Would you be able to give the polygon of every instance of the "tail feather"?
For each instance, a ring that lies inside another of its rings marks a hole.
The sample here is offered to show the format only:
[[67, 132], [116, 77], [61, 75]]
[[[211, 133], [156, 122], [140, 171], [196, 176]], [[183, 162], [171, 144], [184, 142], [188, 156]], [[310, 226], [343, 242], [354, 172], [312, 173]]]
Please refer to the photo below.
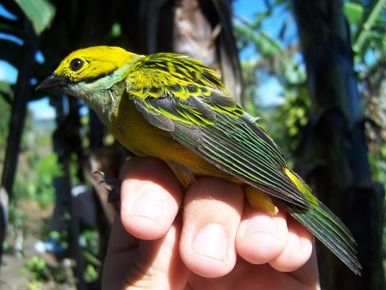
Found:
[[296, 220], [305, 225], [307, 229], [341, 260], [348, 267], [357, 275], [361, 275], [361, 265], [358, 259], [357, 246], [355, 241], [348, 229], [338, 217], [334, 214], [323, 204], [319, 200], [318, 204], [310, 204], [309, 208], [304, 210], [289, 204], [284, 204], [286, 209]]

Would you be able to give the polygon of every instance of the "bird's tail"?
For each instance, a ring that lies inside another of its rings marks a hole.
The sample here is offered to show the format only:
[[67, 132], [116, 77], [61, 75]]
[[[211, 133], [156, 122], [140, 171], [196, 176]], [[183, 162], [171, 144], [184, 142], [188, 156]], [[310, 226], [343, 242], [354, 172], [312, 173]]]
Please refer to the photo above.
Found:
[[284, 172], [309, 203], [309, 205], [305, 208], [300, 208], [294, 205], [286, 203], [282, 204], [285, 208], [297, 221], [306, 226], [306, 228], [330, 250], [346, 265], [356, 274], [360, 276], [361, 265], [358, 259], [357, 245], [352, 235], [349, 230], [339, 218], [326, 206], [313, 195], [310, 188], [306, 184], [299, 176], [288, 168], [284, 168]]
[[288, 204], [283, 204], [286, 209], [297, 221], [306, 226], [306, 228], [330, 250], [346, 265], [357, 275], [360, 275], [361, 265], [358, 259], [357, 248], [356, 243], [349, 230], [337, 216], [322, 203], [319, 200], [318, 204], [311, 204], [308, 208], [303, 210]]

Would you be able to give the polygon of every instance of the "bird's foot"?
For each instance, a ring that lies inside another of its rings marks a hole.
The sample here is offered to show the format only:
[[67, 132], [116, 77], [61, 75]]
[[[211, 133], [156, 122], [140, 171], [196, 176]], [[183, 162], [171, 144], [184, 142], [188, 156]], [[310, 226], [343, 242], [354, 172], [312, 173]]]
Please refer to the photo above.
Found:
[[92, 172], [94, 176], [99, 176], [99, 184], [105, 184], [106, 191], [108, 192], [108, 202], [112, 204], [116, 210], [120, 211], [120, 192], [121, 182], [119, 179], [109, 176], [102, 171], [97, 170], [97, 171]]

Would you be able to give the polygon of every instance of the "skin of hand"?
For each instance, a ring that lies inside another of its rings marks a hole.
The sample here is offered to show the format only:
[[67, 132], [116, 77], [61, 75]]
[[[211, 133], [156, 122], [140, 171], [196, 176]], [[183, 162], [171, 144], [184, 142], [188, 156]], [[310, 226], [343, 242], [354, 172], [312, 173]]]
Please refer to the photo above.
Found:
[[114, 222], [110, 239], [108, 252], [105, 261], [102, 282], [102, 289], [185, 289], [216, 290], [238, 289], [303, 290], [320, 289], [319, 284], [316, 256], [313, 250], [313, 239], [309, 232], [280, 209], [279, 214], [274, 217], [261, 211], [251, 208], [245, 200], [242, 186], [216, 178], [202, 177], [183, 194], [181, 187], [171, 171], [162, 161], [149, 158], [133, 158], [124, 165], [121, 174], [121, 212]]

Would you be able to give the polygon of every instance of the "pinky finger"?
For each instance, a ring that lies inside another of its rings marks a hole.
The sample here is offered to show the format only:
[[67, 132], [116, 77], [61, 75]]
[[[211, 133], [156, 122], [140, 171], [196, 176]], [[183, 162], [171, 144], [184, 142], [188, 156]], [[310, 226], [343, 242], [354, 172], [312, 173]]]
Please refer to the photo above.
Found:
[[288, 224], [288, 237], [287, 244], [284, 249], [279, 256], [270, 262], [270, 265], [275, 269], [282, 272], [291, 272], [296, 270], [303, 266], [309, 259], [312, 253], [313, 245], [313, 238], [311, 234], [301, 225], [291, 218], [288, 218], [287, 222]]

